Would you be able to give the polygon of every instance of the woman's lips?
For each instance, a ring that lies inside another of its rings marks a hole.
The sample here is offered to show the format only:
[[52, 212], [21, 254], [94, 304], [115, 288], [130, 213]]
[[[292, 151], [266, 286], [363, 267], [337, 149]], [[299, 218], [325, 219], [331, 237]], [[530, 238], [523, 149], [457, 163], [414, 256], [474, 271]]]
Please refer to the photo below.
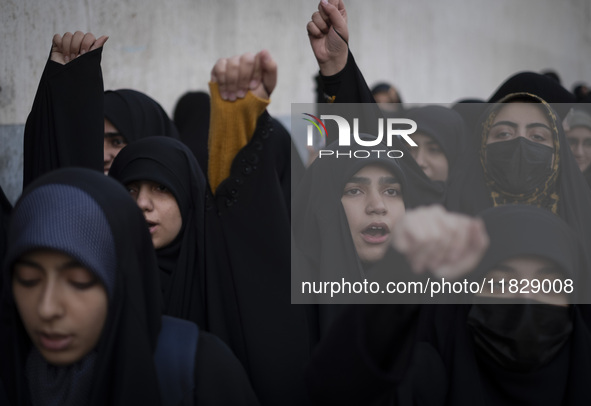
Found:
[[361, 232], [361, 235], [364, 241], [369, 244], [381, 244], [387, 241], [389, 237], [390, 231], [388, 226], [384, 223], [372, 223]]
[[150, 234], [153, 234], [155, 232], [156, 228], [159, 225], [156, 223], [152, 223], [154, 222], [147, 221], [148, 229], [149, 227]]
[[52, 351], [62, 351], [68, 348], [71, 343], [73, 339], [73, 335], [50, 334], [42, 333], [40, 335], [40, 342], [42, 347], [47, 350]]

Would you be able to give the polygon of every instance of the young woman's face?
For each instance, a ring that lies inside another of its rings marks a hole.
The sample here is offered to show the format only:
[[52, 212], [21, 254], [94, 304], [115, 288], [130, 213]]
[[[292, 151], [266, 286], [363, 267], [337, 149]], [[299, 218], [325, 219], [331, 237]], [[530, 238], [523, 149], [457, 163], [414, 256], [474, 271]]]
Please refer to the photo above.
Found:
[[412, 156], [429, 178], [434, 181], [447, 181], [449, 169], [448, 159], [438, 142], [430, 136], [420, 133], [414, 133], [411, 138], [419, 146], [410, 148], [410, 152]]
[[[493, 291], [491, 292], [489, 283], [484, 284], [484, 292], [478, 295], [482, 296], [504, 298], [529, 298], [544, 303], [565, 306], [569, 303], [566, 294], [555, 293], [554, 284], [556, 280], [563, 280], [562, 286], [564, 286], [564, 275], [560, 268], [551, 261], [541, 257], [533, 256], [522, 256], [506, 260], [497, 265], [485, 275], [487, 281], [493, 280]], [[516, 286], [512, 292], [510, 288], [511, 280], [517, 280]], [[504, 293], [502, 290], [502, 285], [504, 285]], [[555, 286], [559, 286], [557, 281]]]
[[182, 227], [182, 218], [180, 210], [176, 200], [172, 193], [164, 186], [151, 181], [137, 181], [127, 185], [128, 190], [142, 211], [147, 222], [155, 249], [159, 249], [167, 246], [176, 238]]
[[575, 127], [565, 133], [566, 137], [580, 170], [583, 172], [591, 165], [591, 129], [584, 127]]
[[509, 103], [501, 108], [496, 116], [488, 134], [487, 145], [498, 142], [508, 141], [519, 137], [523, 137], [531, 141], [554, 148], [554, 143], [553, 134], [548, 120], [545, 115], [541, 112], [537, 104], [531, 103]]
[[32, 342], [48, 363], [55, 365], [68, 365], [78, 361], [95, 348], [98, 342], [107, 316], [108, 302], [106, 290], [99, 279], [72, 257], [60, 252], [48, 250], [35, 250], [20, 257], [15, 263], [13, 270], [12, 285], [15, 301], [23, 324]]
[[104, 174], [107, 175], [110, 168], [114, 159], [121, 150], [121, 149], [127, 145], [125, 139], [113, 125], [108, 119], [104, 119]]
[[356, 250], [361, 261], [367, 263], [379, 261], [391, 245], [391, 235], [395, 222], [405, 213], [405, 207], [402, 195], [402, 189], [398, 179], [388, 170], [381, 166], [372, 164], [361, 169], [348, 181], [344, 188], [341, 201], [345, 211]]

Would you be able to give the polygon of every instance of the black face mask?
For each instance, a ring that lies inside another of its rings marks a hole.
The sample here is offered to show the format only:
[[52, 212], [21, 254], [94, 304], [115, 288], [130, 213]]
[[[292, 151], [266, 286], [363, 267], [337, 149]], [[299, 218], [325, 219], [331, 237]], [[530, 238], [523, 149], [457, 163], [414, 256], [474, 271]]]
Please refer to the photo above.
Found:
[[523, 137], [517, 137], [512, 140], [492, 143], [486, 146], [486, 169], [489, 175], [502, 190], [511, 194], [528, 194], [534, 191], [537, 187], [541, 187], [550, 176], [552, 172], [553, 148], [528, 140]]
[[570, 337], [573, 328], [570, 308], [540, 303], [532, 300], [524, 299], [519, 300], [511, 299], [511, 303], [521, 302], [517, 304], [509, 304], [503, 303], [503, 299], [495, 299], [493, 304], [490, 300], [474, 298], [476, 302], [468, 313], [467, 323], [470, 328], [478, 350], [495, 361], [503, 367], [513, 371], [531, 371], [547, 363], [554, 358]]

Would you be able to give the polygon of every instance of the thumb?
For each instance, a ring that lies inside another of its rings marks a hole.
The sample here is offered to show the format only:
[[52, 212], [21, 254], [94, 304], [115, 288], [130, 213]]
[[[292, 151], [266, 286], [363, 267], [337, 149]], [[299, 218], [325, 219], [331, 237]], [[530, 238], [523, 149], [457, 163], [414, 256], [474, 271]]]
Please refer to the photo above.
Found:
[[276, 86], [277, 82], [277, 63], [273, 59], [267, 50], [262, 50], [258, 55], [260, 58], [260, 63], [262, 75], [262, 82], [265, 89], [270, 96]]
[[[348, 42], [348, 33], [347, 22], [345, 16], [341, 14], [341, 10], [336, 6], [332, 4], [325, 0], [322, 0], [320, 4], [323, 10], [326, 14], [332, 27], [347, 44]], [[338, 5], [342, 6], [342, 2], [338, 0]], [[343, 8], [344, 11], [344, 7], [340, 7]]]
[[109, 37], [107, 36], [102, 36], [96, 40], [95, 41], [91, 47], [90, 49], [91, 51], [95, 49], [97, 49], [101, 47], [105, 44]]

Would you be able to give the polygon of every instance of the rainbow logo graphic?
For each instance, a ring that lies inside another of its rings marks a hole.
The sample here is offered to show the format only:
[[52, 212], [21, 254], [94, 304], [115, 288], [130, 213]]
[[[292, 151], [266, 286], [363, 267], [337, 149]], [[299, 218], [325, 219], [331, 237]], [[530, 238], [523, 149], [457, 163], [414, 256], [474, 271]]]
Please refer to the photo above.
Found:
[[312, 126], [308, 126], [307, 137], [307, 145], [310, 146], [319, 145], [317, 144], [326, 145], [326, 137], [327, 131], [325, 126], [323, 122], [318, 118], [313, 115], [306, 113], [302, 113], [314, 119], [312, 120], [307, 118], [303, 118], [304, 120], [309, 122], [317, 128], [320, 135], [320, 143], [314, 143], [313, 130]]

